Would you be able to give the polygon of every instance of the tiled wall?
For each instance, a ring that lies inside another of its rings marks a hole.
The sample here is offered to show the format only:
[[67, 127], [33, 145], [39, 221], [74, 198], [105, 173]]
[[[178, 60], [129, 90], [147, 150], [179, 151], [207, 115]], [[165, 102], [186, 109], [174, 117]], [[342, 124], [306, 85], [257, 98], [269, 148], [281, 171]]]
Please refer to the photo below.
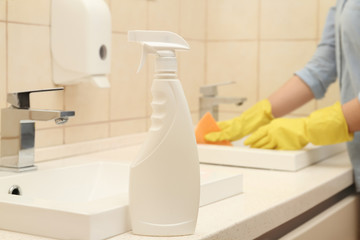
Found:
[[[221, 79], [226, 80], [237, 81], [237, 86], [222, 87], [221, 95], [245, 96], [249, 99], [243, 107], [227, 106], [221, 106], [222, 114], [220, 118], [224, 119], [238, 115], [238, 112], [249, 107], [259, 100], [267, 97], [289, 79], [295, 71], [303, 67], [312, 56], [320, 39], [323, 27], [329, 8], [335, 4], [336, 0], [261, 0], [257, 1], [235, 0], [208, 0], [207, 29], [207, 49], [206, 78], [208, 82], [216, 82]], [[297, 116], [307, 114], [316, 109], [332, 103], [339, 97], [337, 84], [334, 84], [324, 100], [318, 101], [314, 100], [291, 114]]]
[[[150, 88], [152, 77], [153, 57], [140, 73], [135, 74], [140, 58], [140, 46], [127, 42], [127, 30], [134, 29], [170, 30], [179, 33], [189, 42], [192, 51], [179, 53], [179, 73], [195, 122], [197, 121], [199, 87], [204, 84], [226, 81], [236, 81], [235, 85], [221, 87], [220, 95], [237, 96], [244, 96], [249, 99], [243, 107], [221, 106], [221, 117], [225, 118], [237, 115], [260, 99], [264, 98], [291, 77], [292, 73], [303, 66], [312, 55], [319, 40], [328, 9], [336, 0], [153, 0], [106, 0], [112, 13], [112, 71], [110, 77], [111, 89], [99, 89], [87, 84], [66, 87], [64, 92], [54, 92], [34, 94], [31, 99], [33, 108], [41, 108], [75, 110], [77, 115], [64, 126], [57, 126], [52, 122], [38, 122], [36, 143], [37, 147], [49, 146], [90, 140], [146, 131], [149, 125], [150, 105]], [[6, 93], [11, 92], [56, 87], [52, 82], [52, 64], [50, 44], [50, 13], [51, 0], [0, 0], [0, 108], [6, 107]], [[317, 108], [330, 104], [338, 98], [337, 87], [334, 85], [325, 100], [312, 102], [294, 113], [306, 114]]]

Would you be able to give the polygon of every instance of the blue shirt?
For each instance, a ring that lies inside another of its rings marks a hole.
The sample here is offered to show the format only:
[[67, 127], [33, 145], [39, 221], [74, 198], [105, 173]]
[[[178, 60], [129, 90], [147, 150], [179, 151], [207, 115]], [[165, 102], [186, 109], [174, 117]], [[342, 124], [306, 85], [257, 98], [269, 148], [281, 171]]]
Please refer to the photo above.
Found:
[[[360, 5], [360, 0], [338, 0], [335, 6], [330, 9], [326, 22], [321, 40], [314, 55], [304, 68], [295, 73], [310, 87], [315, 97], [319, 99], [323, 97], [329, 85], [339, 79], [341, 95], [341, 100], [342, 104], [347, 102], [356, 97], [360, 98]], [[360, 132], [355, 132], [353, 141], [347, 143], [349, 156], [353, 165], [357, 191], [360, 192]]]

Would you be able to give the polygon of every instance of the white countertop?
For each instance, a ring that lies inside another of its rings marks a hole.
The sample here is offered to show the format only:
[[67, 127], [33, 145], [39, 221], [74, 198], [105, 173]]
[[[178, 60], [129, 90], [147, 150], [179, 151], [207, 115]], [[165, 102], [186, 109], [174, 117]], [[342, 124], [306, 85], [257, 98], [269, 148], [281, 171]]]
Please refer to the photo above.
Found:
[[[288, 172], [242, 168], [228, 168], [229, 171], [242, 173], [244, 178], [244, 193], [206, 206], [200, 208], [195, 235], [180, 237], [171, 237], [172, 240], [215, 239], [253, 239], [284, 223], [306, 211], [344, 189], [353, 184], [352, 168], [347, 153], [344, 152], [297, 172]], [[123, 156], [124, 161], [129, 161], [136, 153], [137, 147], [128, 147], [68, 158], [64, 160], [44, 162], [39, 164], [39, 168], [49, 168], [83, 162], [98, 161], [100, 156], [102, 161], [118, 161], [118, 156]], [[0, 240], [49, 240], [50, 238], [40, 237], [0, 230]], [[110, 238], [112, 240], [159, 239], [159, 237], [147, 237], [134, 235], [130, 232]], [[124, 156], [124, 148], [126, 151], [127, 156]]]

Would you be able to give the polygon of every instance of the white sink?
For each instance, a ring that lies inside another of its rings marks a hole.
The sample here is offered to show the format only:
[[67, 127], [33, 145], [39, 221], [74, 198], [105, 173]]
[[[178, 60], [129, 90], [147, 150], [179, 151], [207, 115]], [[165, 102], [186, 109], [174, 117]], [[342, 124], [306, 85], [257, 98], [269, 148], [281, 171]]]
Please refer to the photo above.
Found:
[[[129, 164], [106, 162], [92, 163], [60, 168], [17, 174], [0, 178], [0, 228], [7, 230], [62, 239], [74, 239], [78, 240], [87, 239], [104, 239], [131, 230], [128, 209], [128, 194]], [[238, 194], [242, 192], [242, 175], [229, 168], [222, 168], [211, 166], [201, 166], [201, 206]], [[19, 186], [21, 190], [21, 196], [8, 194], [9, 189], [15, 185]]]

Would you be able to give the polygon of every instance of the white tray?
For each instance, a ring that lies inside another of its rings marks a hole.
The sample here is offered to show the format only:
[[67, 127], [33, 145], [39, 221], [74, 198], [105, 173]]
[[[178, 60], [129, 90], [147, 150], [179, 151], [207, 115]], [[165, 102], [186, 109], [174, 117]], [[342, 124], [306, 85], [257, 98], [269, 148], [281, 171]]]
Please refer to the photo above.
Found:
[[236, 146], [238, 145], [231, 146], [205, 145], [199, 144], [198, 146], [199, 158], [201, 163], [205, 163], [231, 166], [255, 168], [289, 171], [296, 171], [332, 156], [342, 152], [346, 150], [346, 145], [345, 147], [345, 143], [325, 146], [315, 146], [309, 145], [302, 150], [294, 151], [266, 150], [264, 149], [254, 149], [243, 146]]

